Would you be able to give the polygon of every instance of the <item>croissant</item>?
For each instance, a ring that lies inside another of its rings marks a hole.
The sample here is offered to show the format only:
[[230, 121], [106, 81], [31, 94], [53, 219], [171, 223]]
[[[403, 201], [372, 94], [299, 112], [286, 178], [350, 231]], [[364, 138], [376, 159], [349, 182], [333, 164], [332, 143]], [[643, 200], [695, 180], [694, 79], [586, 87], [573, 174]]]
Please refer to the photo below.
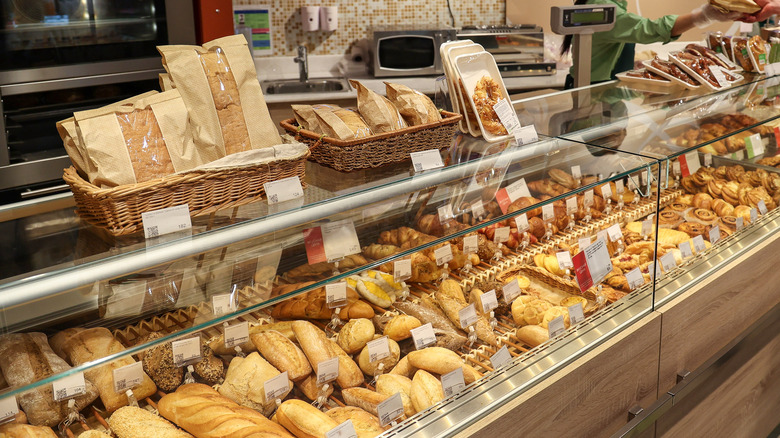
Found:
[[377, 260], [389, 257], [401, 251], [401, 249], [394, 245], [384, 244], [373, 244], [363, 248], [363, 254], [370, 259]]
[[[336, 264], [327, 262], [320, 262], [320, 263], [301, 265], [290, 270], [285, 273], [286, 280], [293, 282], [301, 282], [314, 279], [319, 279], [333, 272]], [[351, 269], [367, 264], [368, 262], [364, 257], [358, 254], [352, 254], [339, 260], [339, 268], [344, 270]]]
[[[321, 287], [308, 292], [288, 299], [280, 303], [273, 308], [271, 315], [272, 317], [282, 319], [329, 319], [332, 314], [332, 309], [327, 307], [325, 287]], [[358, 293], [353, 289], [346, 286], [347, 304], [351, 304], [359, 299]]]
[[[520, 197], [510, 204], [507, 209], [507, 213], [510, 213], [522, 210], [537, 204], [542, 201], [533, 197]], [[542, 215], [541, 208], [534, 208], [536, 209], [529, 210], [526, 214], [528, 218]]]

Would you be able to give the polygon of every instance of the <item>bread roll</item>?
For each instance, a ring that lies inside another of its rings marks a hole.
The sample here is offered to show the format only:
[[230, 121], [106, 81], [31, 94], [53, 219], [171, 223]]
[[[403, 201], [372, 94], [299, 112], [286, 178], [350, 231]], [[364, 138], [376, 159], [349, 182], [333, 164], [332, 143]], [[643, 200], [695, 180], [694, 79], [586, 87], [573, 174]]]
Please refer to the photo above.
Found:
[[359, 319], [353, 319], [347, 322], [338, 333], [338, 344], [346, 353], [351, 354], [358, 352], [365, 347], [366, 343], [373, 339], [375, 332], [373, 323], [368, 319], [361, 318]]
[[398, 363], [400, 356], [400, 347], [396, 342], [390, 339], [387, 339], [388, 347], [390, 355], [384, 358], [374, 362], [370, 362], [369, 347], [365, 345], [358, 357], [358, 363], [360, 368], [366, 375], [373, 376], [377, 374], [380, 364], [384, 365], [380, 373], [385, 373], [390, 371]]
[[[241, 405], [260, 411], [266, 416], [271, 414], [276, 406], [274, 400], [265, 400], [264, 382], [280, 374], [280, 372], [264, 359], [255, 351], [244, 358], [235, 357], [231, 360], [224, 383], [219, 386], [218, 393]], [[293, 385], [290, 380], [287, 392], [280, 399], [286, 397], [292, 389]]]
[[361, 370], [357, 363], [333, 341], [328, 340], [331, 350], [339, 359], [339, 373], [336, 381], [342, 389], [348, 388], [360, 385], [364, 383], [364, 378]]
[[400, 375], [408, 378], [412, 378], [417, 370], [417, 368], [409, 364], [408, 355], [401, 358], [394, 368], [391, 370], [389, 374]]
[[[93, 429], [91, 429], [87, 431], [78, 435], [78, 438], [113, 438], [109, 435], [103, 432]], [[192, 436], [188, 434], [185, 436], [187, 436], [191, 437]]]
[[398, 341], [410, 338], [411, 336], [411, 330], [421, 326], [422, 324], [419, 319], [409, 315], [404, 314], [400, 314], [393, 317], [384, 327], [384, 334], [394, 341]]
[[380, 434], [389, 427], [382, 427], [378, 417], [358, 407], [352, 406], [347, 406], [343, 407], [339, 407], [328, 410], [325, 414], [340, 424], [350, 419], [358, 438], [372, 438]]
[[356, 300], [355, 302], [348, 304], [340, 310], [339, 315], [340, 319], [344, 320], [348, 320], [358, 318], [372, 318], [374, 315], [374, 311], [371, 305], [362, 300]]
[[161, 438], [183, 438], [192, 437], [192, 435], [181, 430], [163, 418], [148, 411], [137, 407], [129, 406], [125, 406], [114, 412], [108, 420], [109, 425], [111, 429], [118, 438], [146, 438], [150, 437]]
[[444, 393], [440, 380], [424, 370], [419, 370], [415, 373], [410, 390], [410, 396], [412, 404], [416, 412], [422, 411], [444, 399]]
[[381, 394], [387, 397], [394, 395], [396, 393], [400, 394], [404, 408], [404, 412], [407, 417], [411, 417], [416, 412], [411, 402], [410, 396], [412, 381], [410, 378], [401, 375], [393, 374], [383, 374], [378, 376], [376, 382], [376, 391]]
[[[300, 381], [295, 382], [295, 386], [311, 401], [315, 401], [319, 395], [320, 391], [320, 387], [317, 383], [316, 375], [315, 376], [314, 372]], [[328, 388], [324, 392], [324, 396], [329, 397], [333, 392], [333, 384], [328, 384]]]
[[24, 424], [8, 423], [9, 424], [0, 425], [0, 437], [5, 438], [58, 438], [57, 434], [49, 427], [41, 426], [36, 426]]
[[354, 387], [342, 390], [342, 396], [346, 404], [352, 406], [356, 406], [374, 415], [378, 415], [377, 406], [388, 397], [375, 391], [360, 387]]
[[280, 405], [275, 415], [276, 419], [280, 424], [299, 438], [321, 438], [325, 436], [327, 432], [339, 425], [336, 421], [308, 403], [300, 400], [292, 399], [284, 402]]
[[472, 367], [464, 363], [460, 357], [454, 352], [441, 347], [428, 347], [421, 350], [411, 352], [406, 356], [413, 367], [441, 375], [449, 373], [459, 367], [463, 368], [464, 379], [466, 384], [470, 384], [482, 376]]
[[516, 337], [528, 346], [535, 347], [549, 340], [549, 331], [537, 325], [527, 325], [518, 329], [516, 333]]
[[54, 352], [59, 356], [66, 361], [70, 360], [62, 349], [62, 347], [67, 338], [80, 331], [84, 330], [84, 328], [68, 328], [58, 332], [49, 339], [49, 344]]
[[[184, 368], [175, 366], [173, 356], [172, 345], [169, 341], [163, 344], [160, 344], [145, 351], [142, 360], [144, 372], [152, 379], [159, 389], [165, 392], [172, 392], [182, 383], [184, 375]], [[158, 332], [151, 332], [147, 339], [151, 340], [162, 337]]]
[[334, 357], [339, 357], [339, 373], [337, 381], [340, 387], [345, 388], [356, 386], [364, 382], [362, 373], [357, 364], [334, 342], [328, 339], [323, 331], [307, 321], [293, 321], [292, 328], [301, 347], [313, 368], [315, 375], [319, 363]]
[[312, 371], [311, 366], [305, 355], [301, 349], [281, 333], [273, 330], [270, 330], [250, 335], [250, 339], [262, 356], [281, 372], [287, 371], [291, 381], [299, 381], [307, 377]]
[[[239, 345], [244, 353], [248, 354], [256, 349], [255, 345], [251, 340], [251, 335], [270, 330], [277, 331], [286, 337], [291, 340], [296, 340], [292, 331], [292, 321], [281, 321], [273, 323], [260, 325], [250, 325], [249, 328], [250, 341]], [[208, 345], [216, 355], [235, 355], [235, 348], [226, 348], [223, 333], [209, 341]]]

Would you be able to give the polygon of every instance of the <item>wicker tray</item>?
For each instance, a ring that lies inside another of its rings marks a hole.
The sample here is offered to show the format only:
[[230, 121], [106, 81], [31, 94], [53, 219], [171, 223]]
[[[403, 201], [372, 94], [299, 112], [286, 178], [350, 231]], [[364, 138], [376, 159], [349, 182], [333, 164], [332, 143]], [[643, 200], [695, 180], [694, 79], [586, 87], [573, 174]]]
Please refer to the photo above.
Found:
[[106, 230], [114, 236], [125, 235], [142, 230], [142, 213], [184, 204], [188, 205], [191, 216], [205, 215], [224, 209], [242, 205], [262, 199], [264, 195], [264, 183], [298, 175], [304, 188], [305, 162], [310, 153], [306, 150], [303, 155], [295, 159], [278, 161], [234, 169], [205, 172], [193, 172], [171, 175], [142, 183], [111, 188], [100, 188], [83, 179], [72, 166], [64, 170], [63, 178], [72, 190], [79, 215], [87, 223]]
[[408, 160], [410, 153], [433, 149], [442, 149], [450, 146], [458, 123], [463, 116], [459, 114], [442, 111], [442, 120], [438, 122], [410, 127], [399, 130], [350, 141], [344, 141], [326, 137], [312, 131], [301, 129], [294, 119], [288, 119], [281, 122], [281, 126], [298, 140], [308, 145], [311, 150], [311, 159], [323, 165], [345, 172], [358, 169], [373, 168], [386, 164]]

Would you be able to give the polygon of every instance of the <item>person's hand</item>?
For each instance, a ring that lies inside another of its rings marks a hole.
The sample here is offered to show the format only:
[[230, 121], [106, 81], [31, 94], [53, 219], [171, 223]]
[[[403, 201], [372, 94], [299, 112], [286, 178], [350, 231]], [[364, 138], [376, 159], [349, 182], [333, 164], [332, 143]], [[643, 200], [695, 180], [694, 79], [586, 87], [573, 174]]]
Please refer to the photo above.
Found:
[[780, 0], [754, 0], [757, 5], [762, 8], [760, 11], [755, 14], [751, 15], [745, 15], [738, 20], [749, 23], [767, 20], [771, 15], [780, 14]]
[[[694, 25], [700, 28], [704, 28], [713, 22], [722, 21], [734, 21], [743, 17], [744, 14], [737, 12], [725, 12], [708, 3], [706, 3], [691, 12]], [[779, 2], [780, 0], [773, 0]]]

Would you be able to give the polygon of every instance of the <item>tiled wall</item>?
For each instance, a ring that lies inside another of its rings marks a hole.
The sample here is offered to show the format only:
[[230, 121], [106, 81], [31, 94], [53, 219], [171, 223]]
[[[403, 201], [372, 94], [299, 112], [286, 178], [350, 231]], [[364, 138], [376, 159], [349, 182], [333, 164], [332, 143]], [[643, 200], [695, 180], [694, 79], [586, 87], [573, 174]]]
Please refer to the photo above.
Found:
[[[369, 30], [372, 26], [419, 25], [452, 25], [446, 0], [233, 0], [234, 5], [272, 5], [272, 22], [273, 56], [294, 56], [296, 46], [306, 42], [312, 55], [335, 55], [347, 53], [354, 42], [369, 37]], [[449, 0], [457, 28], [466, 25], [497, 25], [505, 23], [505, 0]], [[339, 25], [337, 31], [327, 32], [323, 31], [303, 32], [300, 20], [300, 6], [339, 6]]]

